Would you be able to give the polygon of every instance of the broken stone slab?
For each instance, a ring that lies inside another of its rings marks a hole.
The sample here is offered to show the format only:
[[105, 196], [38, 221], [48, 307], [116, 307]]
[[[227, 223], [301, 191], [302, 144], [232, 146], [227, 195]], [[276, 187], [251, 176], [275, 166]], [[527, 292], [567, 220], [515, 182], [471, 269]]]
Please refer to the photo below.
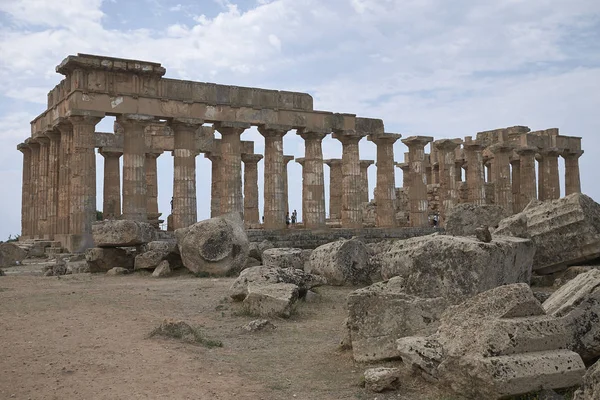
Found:
[[432, 339], [428, 337], [421, 337], [414, 336], [410, 337], [404, 337], [397, 340], [396, 343], [398, 353], [404, 364], [409, 366], [414, 370], [418, 372], [427, 380], [437, 382], [438, 374], [437, 369], [443, 360], [443, 349], [441, 345], [436, 339]]
[[290, 268], [303, 269], [305, 260], [301, 249], [295, 248], [272, 248], [265, 250], [262, 254], [262, 265], [271, 268]]
[[144, 251], [140, 254], [136, 255], [134, 265], [134, 270], [147, 269], [155, 269], [162, 261], [167, 260], [173, 266], [180, 264], [181, 257], [180, 259], [179, 251], [175, 242], [169, 242], [155, 241], [147, 244]]
[[439, 323], [440, 318], [443, 312], [448, 306], [448, 302], [443, 297], [424, 298], [408, 294], [404, 292], [401, 278], [393, 278], [388, 281], [380, 282], [353, 292], [348, 296], [348, 318], [347, 323], [354, 359], [360, 362], [393, 359], [400, 358], [396, 345], [396, 339], [407, 336], [422, 336], [434, 333]]
[[300, 297], [304, 297], [307, 291], [315, 287], [324, 285], [327, 282], [322, 277], [310, 274], [298, 269], [292, 268], [270, 268], [262, 266], [258, 266], [245, 269], [241, 272], [239, 277], [235, 280], [230, 289], [230, 297], [237, 301], [242, 301], [248, 295], [248, 287], [251, 285], [262, 285], [278, 283], [289, 283], [298, 286]]
[[326, 279], [329, 285], [339, 286], [348, 284], [355, 285], [372, 283], [372, 276], [375, 272], [373, 266], [370, 262], [372, 251], [361, 240], [355, 239], [340, 239], [340, 240], [320, 246], [313, 251], [306, 266], [307, 272], [322, 276]]
[[395, 276], [402, 277], [404, 290], [407, 294], [428, 298], [443, 297], [451, 304], [456, 304], [467, 298], [498, 286], [520, 282], [528, 283], [531, 276], [531, 266], [535, 249], [531, 240], [509, 237], [495, 237], [492, 243], [483, 243], [471, 237], [459, 237], [444, 235], [429, 235], [395, 242], [389, 250], [378, 257], [381, 264], [381, 274], [383, 279], [389, 279]]
[[[537, 248], [533, 264], [533, 270], [540, 274], [547, 274], [566, 269], [568, 266], [598, 258], [600, 254], [600, 205], [589, 197], [580, 193], [575, 193], [560, 199], [545, 202], [537, 206], [529, 207], [521, 213], [527, 219], [527, 233]], [[518, 217], [514, 217], [509, 220], [504, 220], [494, 234], [501, 235], [511, 234], [514, 229], [514, 221]]]
[[176, 230], [175, 233], [183, 264], [187, 269], [194, 273], [203, 273], [216, 276], [227, 276], [238, 273], [244, 268], [249, 250], [249, 243], [245, 231], [243, 223], [238, 215], [230, 214], [198, 222], [189, 227]]
[[91, 273], [106, 272], [115, 267], [121, 267], [127, 269], [133, 269], [134, 265], [134, 258], [132, 254], [121, 248], [101, 248], [97, 247], [86, 250], [85, 255], [87, 264], [89, 265], [89, 269]]
[[501, 221], [499, 225], [494, 232], [494, 234], [508, 236], [524, 238], [529, 238], [529, 235], [527, 225], [527, 216], [523, 213], [519, 213], [512, 216], [506, 218]]
[[588, 369], [584, 376], [583, 381], [582, 387], [574, 394], [573, 400], [595, 400], [600, 399], [600, 361], [598, 361]]
[[379, 367], [377, 368], [373, 368], [367, 369], [364, 373], [365, 388], [370, 391], [378, 393], [388, 390], [396, 390], [400, 385], [400, 370], [397, 368], [389, 368]]
[[485, 226], [481, 226], [483, 227], [476, 228], [475, 231], [475, 235], [478, 240], [485, 243], [490, 243], [492, 240], [492, 236], [490, 232], [489, 227]]
[[169, 262], [166, 260], [162, 260], [159, 264], [155, 269], [152, 274], [153, 277], [160, 278], [167, 277], [171, 275], [172, 271]]
[[156, 234], [156, 230], [148, 223], [141, 222], [130, 220], [107, 220], [100, 222], [95, 222], [92, 226], [92, 233], [94, 242], [97, 247], [128, 247], [141, 245], [154, 241]]
[[506, 218], [508, 215], [503, 207], [496, 205], [477, 205], [469, 203], [463, 203], [453, 207], [446, 218], [445, 231], [446, 235], [459, 236], [471, 236], [476, 234], [476, 229], [484, 225], [490, 227], [496, 227], [502, 219]]
[[289, 318], [294, 310], [299, 296], [298, 286], [288, 283], [274, 283], [272, 284], [262, 284], [256, 285], [252, 284], [248, 286], [248, 293], [243, 301], [242, 305], [245, 310], [251, 314], [263, 317], [268, 317], [277, 316], [285, 318]]
[[14, 265], [18, 262], [23, 261], [27, 256], [27, 251], [17, 245], [17, 244], [10, 242], [6, 243], [0, 243], [0, 267], [9, 267]]
[[264, 251], [268, 249], [275, 248], [275, 245], [271, 242], [267, 240], [263, 240], [262, 242], [258, 243], [253, 242], [249, 244], [249, 256], [254, 258], [260, 261], [262, 261], [262, 255]]
[[600, 270], [594, 269], [579, 275], [558, 289], [542, 305], [548, 314], [559, 319], [566, 329], [568, 340], [568, 348], [578, 353], [585, 362], [591, 362], [600, 356]]
[[115, 267], [108, 270], [106, 273], [107, 276], [115, 276], [128, 274], [131, 271], [127, 269], [119, 267]]

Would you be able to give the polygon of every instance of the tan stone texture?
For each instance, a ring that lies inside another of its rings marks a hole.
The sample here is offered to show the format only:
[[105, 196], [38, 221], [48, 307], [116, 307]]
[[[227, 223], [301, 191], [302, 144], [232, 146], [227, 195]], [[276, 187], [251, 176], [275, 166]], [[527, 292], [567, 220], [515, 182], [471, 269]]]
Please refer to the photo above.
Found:
[[520, 180], [521, 178], [521, 174], [520, 170], [521, 166], [520, 160], [519, 158], [513, 159], [511, 158], [510, 162], [511, 168], [511, 183], [512, 195], [513, 209], [513, 213], [517, 213], [521, 211], [525, 207], [522, 203], [520, 192], [520, 188], [521, 184]]
[[70, 232], [70, 214], [71, 192], [71, 164], [73, 140], [73, 127], [69, 121], [63, 118], [57, 125], [61, 135], [59, 157], [60, 166], [59, 171], [58, 207], [58, 234], [65, 235]]
[[31, 185], [31, 166], [32, 162], [31, 157], [31, 148], [26, 144], [20, 144], [17, 147], [23, 154], [22, 189], [22, 198], [21, 221], [21, 235], [24, 239], [29, 238], [31, 234], [29, 222], [30, 224], [31, 201], [30, 197]]
[[59, 162], [60, 144], [61, 136], [59, 132], [55, 130], [46, 133], [50, 140], [49, 157], [47, 186], [47, 222], [48, 220], [47, 227], [48, 237], [52, 240], [58, 232], [58, 207], [59, 185], [59, 172], [60, 166]]
[[468, 190], [468, 202], [478, 205], [485, 205], [485, 190], [484, 186], [485, 180], [485, 172], [482, 153], [483, 147], [479, 142], [473, 141], [471, 137], [466, 137], [463, 145], [467, 167], [466, 179]]
[[361, 181], [359, 143], [363, 136], [353, 131], [338, 131], [334, 133], [334, 138], [338, 139], [342, 144], [342, 191], [341, 222], [343, 228], [362, 228]]
[[368, 140], [376, 144], [377, 148], [377, 178], [375, 194], [375, 203], [377, 204], [376, 213], [376, 227], [392, 227], [396, 226], [396, 203], [395, 174], [394, 153], [393, 146], [396, 141], [402, 137], [398, 134], [384, 133], [386, 134], [372, 135], [368, 136]]
[[286, 213], [289, 213], [289, 196], [288, 177], [289, 179], [288, 173], [287, 166], [290, 161], [294, 160], [295, 157], [291, 155], [284, 155], [283, 162], [283, 171], [284, 169], [283, 178], [283, 182], [284, 187], [283, 194]]
[[264, 225], [266, 229], [280, 229], [285, 228], [285, 218], [287, 210], [285, 191], [285, 173], [286, 171], [283, 152], [283, 137], [288, 131], [290, 127], [264, 125], [259, 127], [259, 132], [265, 137], [264, 174]]
[[494, 190], [495, 204], [502, 206], [508, 213], [513, 213], [511, 180], [510, 171], [510, 156], [513, 150], [513, 148], [502, 143], [498, 143], [489, 148], [494, 155], [492, 162], [492, 174], [495, 192]]
[[540, 200], [554, 200], [560, 198], [560, 185], [558, 163], [559, 150], [556, 148], [548, 148], [540, 151], [541, 159], [540, 169], [539, 169], [541, 176], [540, 181], [541, 185], [540, 192]]
[[47, 210], [48, 174], [49, 154], [50, 140], [45, 136], [40, 136], [35, 139], [40, 143], [39, 166], [39, 170], [38, 174], [39, 178], [38, 199], [38, 208], [39, 212], [38, 217], [38, 236], [41, 238], [48, 239], [47, 224]]
[[123, 153], [115, 149], [105, 148], [101, 148], [100, 153], [104, 158], [104, 175], [103, 198], [103, 215], [104, 219], [118, 219], [121, 215], [121, 197], [120, 162], [119, 160]]
[[218, 147], [214, 149], [210, 152], [205, 154], [205, 158], [209, 159], [211, 162], [211, 218], [219, 216], [221, 211], [220, 210], [221, 182], [221, 165], [220, 144], [220, 140], [215, 140], [215, 143], [218, 142]]
[[429, 226], [428, 216], [427, 183], [424, 146], [433, 141], [433, 137], [419, 136], [412, 136], [401, 141], [409, 148], [408, 160], [409, 168], [409, 200], [410, 224], [414, 227], [418, 227]]
[[251, 125], [238, 123], [218, 123], [213, 126], [222, 135], [221, 144], [221, 170], [220, 177], [221, 184], [220, 193], [220, 214], [226, 214], [234, 212], [239, 213], [241, 218], [243, 214], [242, 184], [241, 165], [241, 144], [240, 135]]
[[522, 211], [527, 204], [532, 200], [537, 199], [536, 177], [535, 166], [535, 160], [536, 148], [532, 147], [523, 147], [516, 149], [516, 151], [520, 159], [520, 165], [519, 169], [520, 175], [519, 181], [520, 185], [519, 192], [520, 211]]
[[159, 221], [160, 215], [158, 208], [158, 191], [157, 168], [157, 159], [161, 154], [161, 152], [150, 152], [146, 154], [145, 166], [146, 174], [147, 198], [147, 208], [148, 222], [156, 228], [159, 228]]
[[439, 223], [441, 226], [445, 226], [446, 217], [448, 213], [454, 205], [458, 204], [458, 193], [456, 171], [456, 149], [460, 144], [455, 140], [447, 139], [444, 139], [433, 142], [434, 147], [437, 151], [439, 170], [439, 178], [440, 182], [439, 195], [439, 203], [442, 207], [439, 207], [440, 216]]
[[302, 163], [303, 168], [302, 177], [302, 213], [304, 226], [309, 229], [317, 229], [325, 226], [326, 213], [325, 208], [324, 179], [322, 145], [322, 141], [326, 134], [322, 132], [316, 132], [304, 131], [300, 133], [305, 142], [305, 156]]
[[365, 203], [369, 202], [369, 196], [368, 173], [368, 168], [375, 163], [373, 160], [360, 160], [361, 181], [360, 185], [361, 189], [361, 203]]
[[337, 220], [341, 218], [342, 187], [342, 159], [329, 159], [324, 161], [330, 168], [330, 176], [329, 189], [330, 193], [329, 210], [329, 218], [333, 220]]
[[563, 156], [565, 164], [565, 196], [574, 193], [580, 193], [581, 191], [580, 173], [579, 166], [579, 159], [584, 152], [580, 149], [579, 151], [575, 151], [563, 153], [562, 157]]
[[174, 160], [173, 203], [173, 207], [172, 212], [174, 229], [186, 228], [197, 222], [196, 174], [196, 158], [197, 154], [196, 145], [196, 133], [204, 121], [196, 119], [186, 119], [182, 118], [173, 120], [170, 125], [174, 132], [175, 139]]
[[244, 221], [247, 225], [260, 223], [259, 217], [258, 168], [257, 163], [264, 157], [259, 154], [242, 154], [242, 160], [244, 163]]

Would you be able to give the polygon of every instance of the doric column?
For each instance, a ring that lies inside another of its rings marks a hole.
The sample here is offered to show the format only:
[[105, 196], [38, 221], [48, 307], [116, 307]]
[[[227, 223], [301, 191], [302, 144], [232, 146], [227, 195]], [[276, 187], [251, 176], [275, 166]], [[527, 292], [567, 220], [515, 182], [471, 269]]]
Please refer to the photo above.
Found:
[[541, 190], [540, 199], [546, 201], [560, 198], [560, 183], [558, 165], [558, 158], [560, 153], [557, 148], [547, 148], [540, 151], [541, 159], [541, 182], [542, 186]]
[[574, 151], [564, 152], [562, 155], [565, 161], [565, 195], [569, 195], [573, 193], [580, 193], [581, 191], [580, 175], [579, 164], [579, 159], [584, 152], [582, 149], [578, 151]]
[[93, 246], [92, 231], [92, 224], [96, 219], [96, 171], [95, 148], [95, 127], [102, 117], [86, 115], [69, 116], [69, 121], [73, 127], [73, 136], [71, 162], [70, 168], [71, 172], [70, 207], [70, 238], [67, 246], [71, 252], [79, 252]]
[[22, 185], [22, 197], [21, 220], [21, 236], [25, 239], [30, 237], [30, 224], [31, 216], [30, 218], [31, 202], [30, 196], [31, 184], [31, 166], [32, 162], [31, 157], [31, 149], [26, 143], [22, 143], [17, 146], [17, 149], [23, 153]]
[[191, 118], [176, 118], [171, 121], [170, 125], [174, 133], [174, 170], [173, 193], [173, 206], [172, 213], [173, 228], [178, 229], [190, 226], [197, 222], [196, 174], [196, 157], [198, 153], [196, 142], [196, 132], [204, 122], [203, 120]]
[[440, 203], [440, 225], [444, 227], [446, 217], [453, 206], [458, 203], [458, 195], [456, 175], [456, 149], [460, 144], [457, 140], [443, 139], [432, 142], [437, 151], [440, 174], [440, 187], [439, 191]]
[[522, 147], [515, 150], [519, 156], [520, 160], [519, 170], [520, 174], [519, 181], [519, 201], [521, 210], [528, 205], [531, 200], [537, 199], [536, 176], [535, 163], [535, 159], [537, 148], [531, 147]]
[[510, 171], [510, 155], [512, 154], [513, 148], [503, 143], [497, 143], [497, 144], [490, 146], [489, 149], [494, 155], [492, 162], [492, 168], [494, 187], [494, 192], [495, 204], [504, 208], [508, 214], [512, 214], [513, 210], [512, 199], [512, 191]]
[[289, 127], [277, 125], [262, 125], [257, 129], [265, 139], [264, 176], [264, 224], [266, 229], [278, 229], [285, 228], [285, 217], [287, 209], [285, 191], [285, 167], [283, 151], [283, 136], [289, 131]]
[[408, 159], [409, 169], [409, 216], [411, 226], [416, 227], [428, 226], [428, 208], [427, 185], [427, 180], [425, 168], [425, 158], [424, 147], [429, 143], [433, 141], [433, 137], [419, 136], [412, 136], [401, 141], [409, 148]]
[[104, 175], [103, 198], [103, 213], [104, 219], [110, 219], [108, 220], [118, 219], [121, 215], [121, 198], [120, 165], [120, 161], [119, 160], [123, 153], [120, 149], [106, 148], [101, 148], [99, 152], [104, 158]]
[[221, 214], [220, 207], [221, 185], [221, 162], [220, 139], [215, 139], [213, 143], [213, 151], [208, 152], [203, 156], [211, 161], [211, 218], [217, 217]]
[[342, 159], [328, 159], [323, 162], [328, 165], [330, 169], [330, 174], [329, 191], [330, 195], [329, 208], [329, 218], [333, 220], [337, 220], [341, 218], [342, 190]]
[[67, 118], [60, 118], [56, 126], [60, 133], [61, 137], [60, 141], [59, 160], [60, 165], [59, 170], [58, 197], [58, 223], [57, 234], [66, 235], [70, 233], [71, 187], [71, 181], [72, 177], [71, 170], [71, 166], [73, 139], [73, 127]]
[[61, 143], [61, 136], [59, 130], [53, 130], [46, 133], [50, 140], [49, 156], [48, 161], [47, 196], [48, 201], [47, 210], [47, 231], [50, 239], [54, 239], [55, 235], [58, 234], [58, 210], [59, 188], [60, 151]]
[[39, 238], [40, 233], [38, 224], [39, 218], [39, 212], [40, 196], [39, 198], [40, 180], [39, 176], [40, 168], [40, 143], [35, 139], [31, 139], [29, 143], [31, 150], [31, 189], [30, 193], [31, 203], [31, 210], [30, 229], [32, 238]]
[[511, 173], [511, 186], [513, 206], [513, 213], [519, 213], [524, 207], [521, 202], [520, 189], [521, 184], [520, 179], [521, 175], [520, 168], [520, 159], [516, 157], [510, 157]]
[[47, 189], [49, 157], [50, 139], [45, 136], [39, 136], [35, 139], [40, 143], [39, 164], [39, 174], [38, 172], [39, 180], [38, 199], [39, 203], [38, 207], [39, 211], [38, 218], [38, 237], [44, 239], [48, 239], [47, 224], [47, 210], [48, 202]]
[[214, 125], [215, 129], [222, 135], [221, 144], [221, 173], [219, 174], [221, 179], [220, 198], [220, 214], [224, 214], [236, 212], [243, 216], [242, 180], [241, 169], [241, 142], [240, 137], [243, 132], [252, 125], [249, 124], [230, 122], [221, 122]]
[[284, 155], [283, 160], [283, 169], [284, 171], [283, 176], [284, 192], [283, 190], [284, 201], [286, 213], [289, 213], [289, 198], [288, 177], [288, 173], [287, 166], [290, 161], [294, 160], [295, 157], [290, 155]]
[[400, 134], [385, 133], [383, 134], [372, 134], [366, 138], [377, 145], [377, 161], [376, 165], [377, 171], [377, 176], [375, 193], [376, 213], [376, 227], [394, 227], [396, 224], [395, 211], [396, 213], [396, 199], [394, 161], [394, 153], [393, 146], [396, 141], [401, 138]]
[[259, 154], [242, 154], [242, 160], [244, 163], [244, 220], [247, 225], [260, 223], [259, 217], [258, 186], [258, 170], [257, 163], [264, 157]]
[[467, 167], [466, 179], [468, 191], [468, 202], [478, 205], [482, 205], [486, 204], [485, 197], [485, 173], [482, 153], [483, 147], [479, 142], [473, 141], [471, 137], [466, 137], [463, 145]]
[[361, 180], [360, 184], [361, 190], [361, 203], [369, 203], [369, 197], [368, 174], [368, 170], [369, 166], [374, 164], [374, 160], [360, 160], [360, 172]]
[[123, 190], [122, 219], [132, 220], [144, 222], [148, 222], [147, 207], [147, 201], [146, 170], [145, 166], [146, 156], [145, 129], [146, 125], [155, 120], [152, 116], [136, 114], [125, 114], [117, 117], [117, 122], [124, 130], [123, 165]]
[[147, 198], [147, 206], [146, 206], [148, 218], [148, 222], [157, 229], [159, 229], [160, 225], [159, 219], [161, 215], [158, 209], [158, 190], [157, 167], [157, 159], [163, 152], [155, 150], [146, 153], [145, 168], [146, 176]]
[[429, 160], [427, 169], [428, 177], [428, 183], [433, 184], [440, 184], [440, 176], [439, 155], [436, 149], [432, 147], [430, 154], [425, 156], [427, 162], [427, 157]]
[[342, 143], [342, 196], [341, 219], [343, 228], [362, 228], [362, 214], [361, 197], [362, 195], [360, 166], [359, 143], [364, 135], [358, 133], [354, 131], [336, 131], [333, 136]]
[[310, 229], [317, 229], [325, 227], [326, 212], [325, 207], [324, 180], [322, 142], [328, 132], [323, 131], [319, 132], [308, 130], [301, 130], [297, 132], [305, 140], [305, 155], [303, 162], [297, 161], [303, 166], [302, 177], [302, 217], [305, 228]]

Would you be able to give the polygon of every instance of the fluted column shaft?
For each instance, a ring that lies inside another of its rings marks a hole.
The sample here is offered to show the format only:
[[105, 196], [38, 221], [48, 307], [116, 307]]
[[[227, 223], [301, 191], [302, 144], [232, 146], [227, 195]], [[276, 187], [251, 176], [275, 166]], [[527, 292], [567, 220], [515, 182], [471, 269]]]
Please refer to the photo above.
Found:
[[283, 137], [289, 129], [281, 127], [275, 127], [261, 126], [258, 131], [265, 137], [264, 178], [264, 223], [266, 229], [280, 229], [285, 227], [285, 218], [287, 210], [285, 191], [285, 174], [283, 148]]
[[221, 172], [219, 173], [221, 185], [220, 190], [220, 213], [224, 214], [236, 212], [243, 218], [243, 203], [242, 186], [241, 163], [241, 143], [240, 136], [251, 125], [232, 123], [215, 124], [215, 129], [222, 134], [221, 145]]
[[36, 141], [31, 141], [30, 145], [32, 154], [31, 157], [32, 162], [31, 173], [31, 218], [30, 222], [31, 238], [38, 238], [39, 232], [38, 226], [39, 216], [39, 205], [40, 201], [39, 194], [40, 180], [39, 176], [40, 166], [40, 143]]
[[144, 222], [148, 222], [147, 205], [147, 197], [146, 170], [145, 164], [146, 158], [145, 128], [148, 123], [154, 120], [152, 116], [133, 114], [127, 114], [117, 117], [117, 122], [124, 130], [123, 165], [123, 205], [122, 219], [132, 220]]
[[55, 235], [58, 234], [58, 204], [59, 190], [60, 148], [61, 136], [59, 132], [55, 131], [47, 132], [50, 141], [47, 186], [47, 197], [48, 201], [47, 210], [47, 229], [49, 238], [54, 239]]
[[470, 141], [465, 141], [464, 146], [465, 157], [467, 165], [466, 179], [468, 191], [468, 202], [478, 205], [486, 205], [485, 194], [485, 168], [482, 153], [483, 147]]
[[242, 154], [242, 160], [244, 163], [244, 220], [246, 224], [259, 224], [258, 194], [258, 163], [264, 156], [257, 154]]
[[492, 171], [493, 176], [495, 204], [496, 204], [504, 208], [508, 214], [512, 214], [513, 211], [512, 190], [510, 168], [510, 156], [512, 152], [512, 148], [501, 143], [489, 147], [494, 154]]
[[456, 173], [456, 149], [460, 144], [450, 139], [441, 139], [433, 143], [437, 151], [439, 169], [440, 189], [439, 187], [440, 206], [440, 214], [439, 225], [444, 226], [448, 214], [454, 205], [458, 203], [458, 195]]
[[294, 160], [294, 156], [288, 155], [284, 155], [283, 162], [283, 171], [284, 169], [283, 178], [283, 182], [284, 188], [283, 193], [285, 209], [286, 213], [289, 213], [289, 198], [288, 175], [288, 171], [287, 167], [289, 162], [290, 161]]
[[521, 181], [520, 183], [521, 175], [520, 171], [521, 167], [520, 159], [515, 159], [510, 161], [511, 169], [511, 183], [512, 191], [513, 209], [513, 213], [517, 213], [521, 211], [524, 207], [520, 193]]
[[370, 165], [375, 163], [371, 160], [360, 160], [361, 177], [361, 181], [360, 186], [362, 190], [361, 193], [361, 203], [365, 203], [369, 202], [369, 196], [368, 173], [368, 169]]
[[342, 142], [342, 196], [341, 219], [343, 228], [362, 228], [362, 213], [361, 200], [362, 194], [360, 165], [359, 142], [363, 137], [353, 133], [349, 134], [344, 132], [335, 132], [334, 137]]
[[304, 131], [300, 133], [305, 142], [305, 153], [304, 162], [300, 164], [303, 166], [302, 175], [302, 217], [305, 228], [310, 229], [317, 229], [325, 227], [326, 212], [325, 205], [324, 180], [323, 162], [322, 141], [326, 134], [319, 132]]
[[219, 154], [212, 152], [205, 154], [205, 158], [209, 159], [211, 162], [211, 218], [219, 216], [221, 212], [220, 209], [221, 183], [221, 162], [220, 149]]
[[427, 180], [425, 166], [425, 155], [424, 148], [429, 142], [433, 141], [433, 137], [423, 137], [417, 136], [404, 139], [401, 141], [409, 148], [408, 157], [408, 162], [410, 170], [409, 177], [409, 216], [411, 226], [416, 227], [429, 226], [428, 213]]
[[523, 210], [532, 200], [537, 199], [536, 177], [535, 160], [536, 148], [522, 148], [516, 150], [520, 158], [520, 164], [519, 168], [520, 176], [519, 181], [520, 209]]
[[370, 135], [368, 139], [376, 144], [377, 148], [377, 177], [375, 193], [375, 203], [377, 204], [376, 213], [376, 227], [392, 227], [396, 226], [396, 200], [395, 177], [395, 169], [393, 145], [401, 136], [400, 134], [386, 134]]
[[581, 191], [580, 173], [579, 164], [579, 159], [583, 153], [583, 151], [564, 153], [563, 157], [565, 161], [565, 195], [569, 195], [575, 193], [580, 193]]
[[552, 200], [560, 198], [560, 184], [558, 164], [559, 151], [555, 148], [549, 148], [540, 152], [542, 157], [541, 173], [542, 189], [543, 195], [542, 200]]
[[121, 215], [121, 209], [120, 162], [119, 160], [123, 153], [120, 151], [103, 148], [100, 153], [104, 158], [104, 175], [103, 198], [103, 213], [104, 219], [110, 219], [108, 220], [118, 219]]
[[30, 196], [31, 186], [31, 165], [32, 167], [31, 151], [30, 147], [25, 143], [21, 143], [16, 148], [23, 153], [22, 185], [22, 195], [21, 218], [21, 236], [24, 238], [29, 238], [31, 234], [30, 231], [30, 218], [31, 202]]
[[159, 227], [159, 219], [160, 215], [158, 208], [158, 190], [157, 167], [157, 159], [161, 154], [163, 152], [151, 152], [146, 154], [145, 166], [146, 174], [147, 198], [147, 210], [149, 222], [158, 229]]
[[71, 251], [82, 251], [86, 248], [94, 246], [91, 238], [92, 224], [96, 219], [96, 171], [95, 148], [95, 126], [102, 118], [89, 116], [70, 116], [69, 120], [73, 127], [73, 136], [71, 162], [70, 219], [70, 229], [69, 233], [73, 236], [70, 241], [69, 246]]
[[39, 165], [39, 182], [38, 197], [39, 203], [38, 210], [39, 208], [38, 221], [38, 234], [39, 238], [48, 239], [47, 224], [48, 191], [48, 174], [49, 156], [50, 140], [45, 136], [39, 136], [37, 139], [40, 144]]
[[330, 159], [324, 161], [330, 168], [329, 195], [330, 193], [329, 210], [329, 219], [341, 219], [342, 190], [342, 159]]
[[58, 195], [58, 224], [57, 233], [63, 235], [70, 234], [70, 214], [71, 192], [71, 165], [73, 138], [73, 126], [66, 120], [62, 120], [57, 126], [60, 132], [61, 137], [60, 141], [59, 160], [60, 165], [59, 170]]

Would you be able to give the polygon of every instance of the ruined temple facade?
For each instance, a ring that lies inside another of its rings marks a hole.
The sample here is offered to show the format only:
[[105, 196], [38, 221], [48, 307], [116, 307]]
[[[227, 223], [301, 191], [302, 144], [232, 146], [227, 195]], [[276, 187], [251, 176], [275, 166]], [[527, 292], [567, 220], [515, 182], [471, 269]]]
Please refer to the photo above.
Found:
[[[550, 199], [559, 197], [558, 156], [565, 157], [567, 194], [580, 190], [578, 158], [582, 153], [580, 138], [560, 136], [557, 130], [534, 132], [522, 127], [478, 133], [476, 139], [434, 141], [432, 137], [410, 137], [401, 141], [409, 148], [403, 164], [395, 164], [393, 146], [402, 136], [385, 132], [382, 120], [314, 110], [312, 97], [307, 94], [168, 79], [163, 77], [166, 70], [157, 63], [80, 54], [66, 58], [55, 70], [66, 77], [49, 93], [47, 110], [31, 122], [31, 136], [17, 147], [23, 154], [22, 238], [54, 240], [70, 251], [79, 251], [92, 246], [91, 227], [96, 218], [96, 149], [104, 158], [103, 212], [106, 219], [118, 218], [149, 222], [158, 228], [162, 217], [158, 208], [157, 158], [167, 151], [173, 155], [173, 198], [171, 214], [166, 216], [170, 230], [186, 227], [197, 221], [196, 158], [201, 152], [212, 164], [211, 201], [203, 199], [213, 216], [236, 212], [242, 215], [248, 228], [284, 229], [288, 202], [287, 165], [295, 156], [283, 154], [283, 137], [293, 132], [305, 141], [304, 157], [295, 160], [302, 166], [302, 228], [322, 230], [327, 227], [362, 228], [365, 222], [363, 212], [369, 201], [367, 170], [374, 160], [360, 160], [359, 143], [364, 137], [377, 146], [376, 166], [377, 176], [372, 225], [382, 228], [402, 226], [428, 226], [430, 214], [439, 212], [442, 218], [454, 204], [467, 201], [479, 204], [495, 203], [518, 212], [533, 198]], [[342, 159], [323, 160], [322, 143], [328, 136], [342, 143]], [[254, 125], [265, 140], [265, 154], [254, 154], [254, 142], [241, 140], [243, 133]], [[264, 162], [264, 221], [259, 220], [258, 164]], [[106, 116], [116, 117], [114, 133], [96, 132], [96, 125]], [[403, 189], [395, 188], [395, 165], [403, 169]], [[325, 208], [325, 184], [330, 188], [329, 210]], [[324, 164], [330, 168], [330, 182], [324, 182]], [[425, 146], [433, 141], [431, 154], [426, 154]], [[536, 160], [539, 164], [539, 177], [536, 177]], [[437, 200], [432, 199], [432, 184]], [[215, 131], [222, 136], [215, 140]]]

